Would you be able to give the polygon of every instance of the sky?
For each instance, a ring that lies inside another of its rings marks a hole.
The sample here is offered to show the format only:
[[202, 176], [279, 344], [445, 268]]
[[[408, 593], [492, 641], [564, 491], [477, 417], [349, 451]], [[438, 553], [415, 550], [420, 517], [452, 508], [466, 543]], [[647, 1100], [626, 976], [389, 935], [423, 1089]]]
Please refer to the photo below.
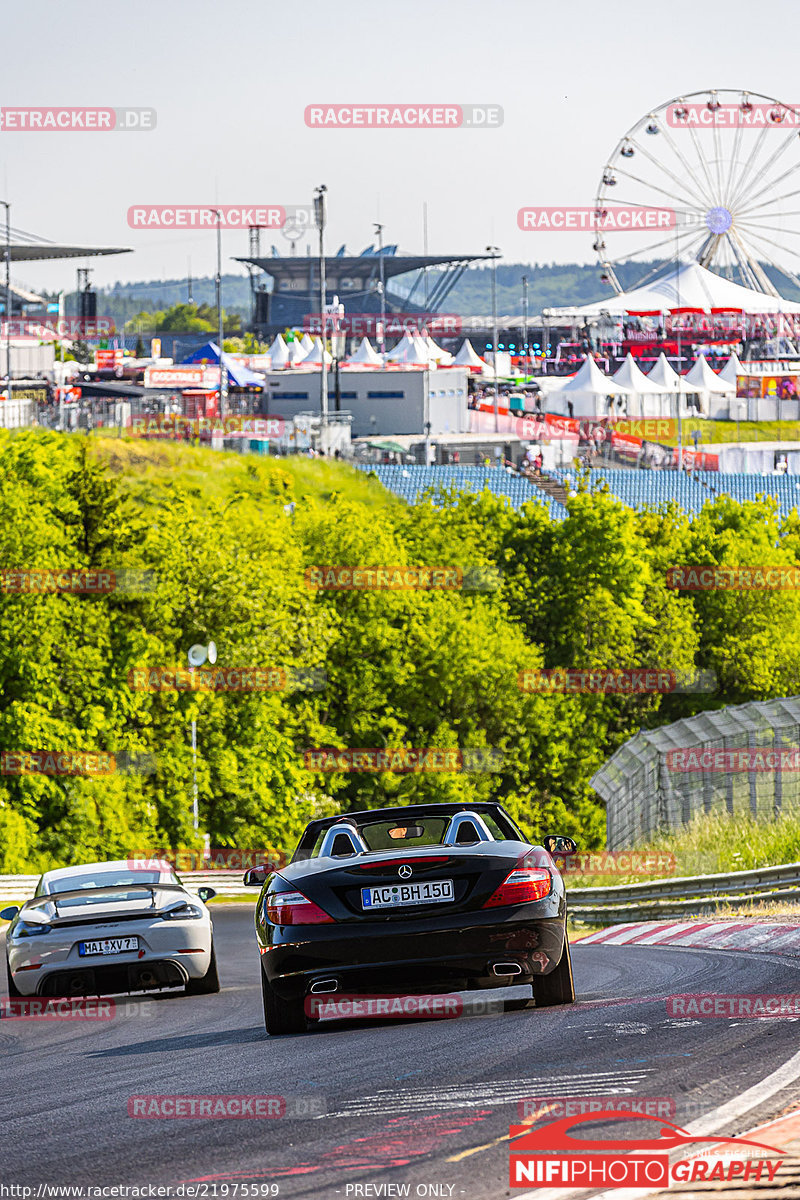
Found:
[[[423, 251], [423, 203], [427, 204], [429, 253], [480, 253], [497, 244], [507, 262], [593, 261], [592, 234], [520, 230], [516, 218], [521, 206], [591, 205], [604, 165], [623, 134], [652, 108], [681, 95], [714, 87], [744, 89], [793, 103], [796, 51], [792, 35], [797, 0], [773, 0], [766, 10], [743, 1], [673, 0], [668, 4], [598, 0], [495, 0], [381, 5], [359, 0], [308, 0], [298, 7], [257, 0], [140, 0], [134, 5], [43, 0], [32, 8], [15, 4], [4, 11], [3, 107], [127, 106], [157, 110], [155, 131], [0, 132], [0, 195], [12, 203], [12, 225], [55, 242], [130, 247], [135, 253], [83, 263], [19, 264], [14, 281], [35, 288], [74, 288], [76, 265], [91, 265], [95, 286], [135, 280], [214, 274], [217, 247], [213, 230], [130, 229], [127, 210], [133, 205], [307, 205], [317, 184], [328, 187], [328, 253], [345, 243], [355, 253], [375, 241], [372, 222], [384, 223], [384, 240], [411, 254]], [[306, 106], [345, 104], [499, 104], [504, 122], [492, 128], [354, 129], [306, 127]], [[247, 232], [224, 231], [224, 270], [245, 270], [229, 258], [247, 253]], [[263, 238], [284, 252], [289, 244], [278, 231]]]

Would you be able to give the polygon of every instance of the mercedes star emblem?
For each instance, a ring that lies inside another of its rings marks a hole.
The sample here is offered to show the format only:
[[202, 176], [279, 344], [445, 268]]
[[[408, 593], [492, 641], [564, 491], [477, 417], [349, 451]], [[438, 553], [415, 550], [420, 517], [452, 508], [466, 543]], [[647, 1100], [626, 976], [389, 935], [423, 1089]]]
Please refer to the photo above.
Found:
[[412, 873], [412, 869], [410, 866], [403, 864], [399, 869], [398, 875], [402, 878], [407, 879], [411, 877]]

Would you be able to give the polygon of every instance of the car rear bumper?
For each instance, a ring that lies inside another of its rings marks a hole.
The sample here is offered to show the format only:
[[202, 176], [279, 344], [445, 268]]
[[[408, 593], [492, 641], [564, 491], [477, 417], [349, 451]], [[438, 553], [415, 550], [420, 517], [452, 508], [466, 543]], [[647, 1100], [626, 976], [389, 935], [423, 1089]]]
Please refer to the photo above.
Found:
[[184, 986], [189, 976], [183, 963], [172, 960], [152, 960], [133, 963], [106, 963], [89, 966], [80, 966], [70, 970], [50, 970], [38, 983], [35, 995], [50, 996], [105, 995], [148, 990], [158, 988]]
[[[554, 970], [562, 956], [565, 934], [565, 916], [489, 922], [483, 913], [481, 923], [439, 930], [410, 928], [406, 923], [322, 926], [293, 929], [294, 942], [276, 942], [262, 949], [262, 970], [278, 995], [287, 1000], [306, 996], [314, 983], [335, 979], [337, 992], [361, 994], [420, 994], [525, 984]], [[519, 973], [496, 974], [495, 966], [519, 966]]]
[[210, 928], [184, 931], [180, 941], [173, 936], [171, 946], [151, 945], [140, 935], [140, 950], [106, 957], [87, 957], [79, 955], [78, 942], [71, 933], [68, 941], [57, 935], [11, 943], [8, 948], [9, 967], [16, 987], [23, 996], [92, 995], [145, 990], [150, 988], [184, 986], [188, 979], [200, 979], [209, 969], [211, 953]]

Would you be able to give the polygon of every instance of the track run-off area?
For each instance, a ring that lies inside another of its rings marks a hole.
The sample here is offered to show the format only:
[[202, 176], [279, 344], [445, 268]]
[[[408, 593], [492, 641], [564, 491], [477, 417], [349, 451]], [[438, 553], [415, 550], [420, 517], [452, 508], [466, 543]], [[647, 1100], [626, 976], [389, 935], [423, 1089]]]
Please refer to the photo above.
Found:
[[[549, 1100], [628, 1096], [661, 1104], [648, 1110], [701, 1133], [739, 1134], [800, 1107], [800, 1018], [670, 1017], [666, 998], [677, 994], [792, 995], [800, 992], [800, 958], [758, 952], [644, 945], [572, 944], [577, 1002], [566, 1007], [427, 1020], [379, 1019], [322, 1022], [306, 1035], [270, 1038], [264, 1033], [258, 957], [249, 904], [217, 904], [212, 908], [222, 990], [216, 995], [185, 998], [181, 992], [117, 998], [110, 1019], [0, 1019], [2, 1150], [0, 1180], [38, 1190], [40, 1184], [162, 1186], [176, 1196], [365, 1197], [407, 1195], [483, 1199], [525, 1194], [526, 1188], [509, 1189], [509, 1129]], [[162, 1097], [281, 1097], [265, 1117], [134, 1116], [133, 1098]], [[528, 994], [520, 988], [491, 996]]]

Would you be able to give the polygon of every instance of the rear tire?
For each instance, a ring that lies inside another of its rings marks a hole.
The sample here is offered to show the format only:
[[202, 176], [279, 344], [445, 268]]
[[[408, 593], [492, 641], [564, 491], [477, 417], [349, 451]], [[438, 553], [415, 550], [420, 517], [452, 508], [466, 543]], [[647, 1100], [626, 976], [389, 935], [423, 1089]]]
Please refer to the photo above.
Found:
[[261, 969], [261, 981], [265, 1027], [268, 1034], [274, 1036], [288, 1034], [305, 1033], [307, 1029], [307, 1021], [302, 1000], [287, 1001], [278, 996], [267, 980], [263, 969]]
[[13, 979], [8, 959], [6, 959], [6, 964], [7, 984], [8, 994], [10, 998], [18, 998], [22, 997], [22, 994], [16, 986]]
[[565, 932], [564, 946], [560, 962], [555, 970], [546, 975], [534, 979], [532, 984], [535, 1003], [537, 1008], [574, 1003], [575, 993], [569, 943]]
[[214, 945], [212, 940], [209, 968], [202, 978], [188, 980], [185, 987], [185, 994], [189, 995], [212, 994], [220, 992], [220, 987]]

